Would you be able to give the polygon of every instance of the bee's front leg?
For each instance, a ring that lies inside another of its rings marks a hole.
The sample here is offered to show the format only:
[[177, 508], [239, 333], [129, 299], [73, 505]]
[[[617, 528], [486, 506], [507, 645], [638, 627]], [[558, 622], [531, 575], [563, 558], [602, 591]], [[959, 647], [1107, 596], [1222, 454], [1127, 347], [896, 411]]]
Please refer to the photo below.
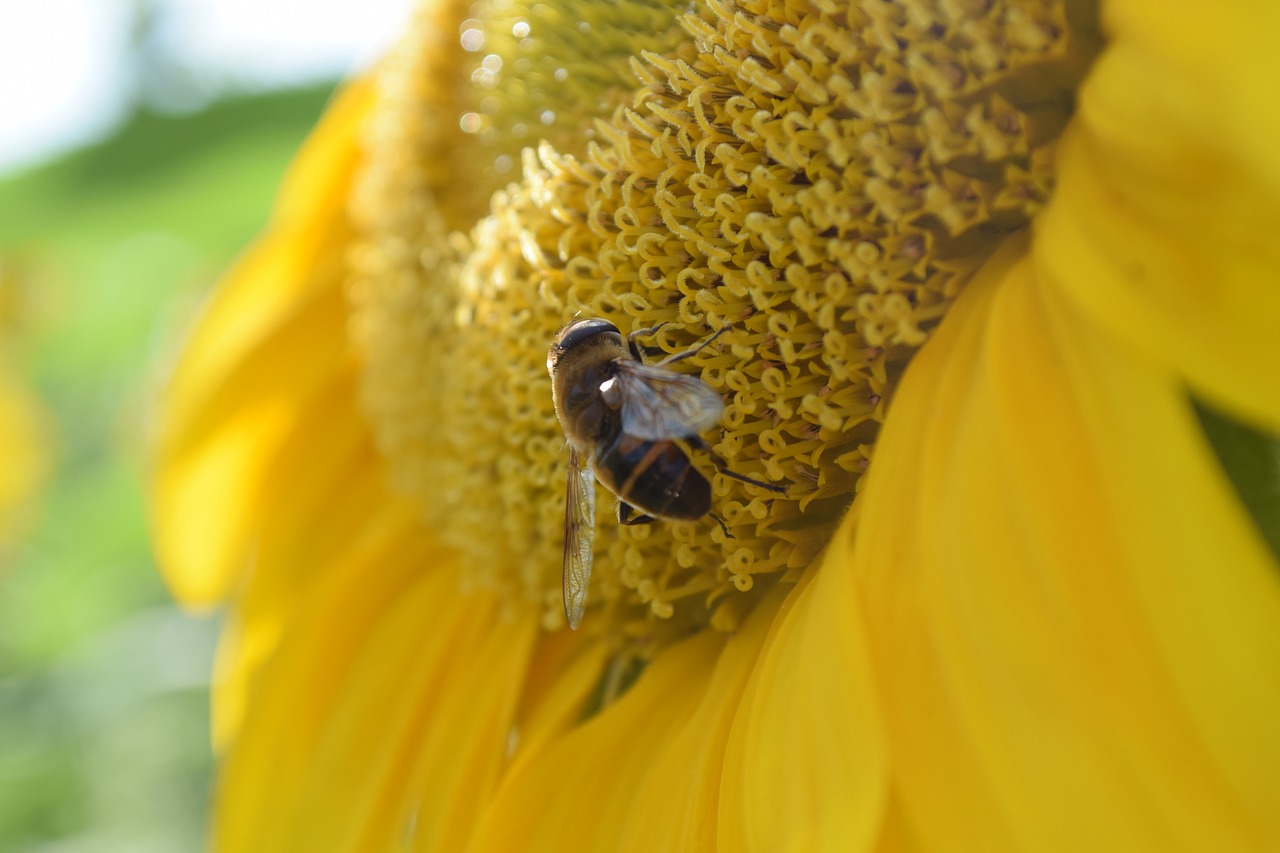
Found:
[[698, 344], [687, 350], [670, 355], [658, 363], [657, 367], [665, 367], [697, 354], [708, 346], [723, 334], [729, 330], [732, 326], [726, 326], [716, 331]]
[[659, 322], [654, 326], [634, 331], [627, 336], [626, 341], [630, 352], [635, 360], [642, 362], [644, 361], [643, 355], [644, 351], [637, 342], [638, 338], [651, 336], [667, 323], [663, 322]]

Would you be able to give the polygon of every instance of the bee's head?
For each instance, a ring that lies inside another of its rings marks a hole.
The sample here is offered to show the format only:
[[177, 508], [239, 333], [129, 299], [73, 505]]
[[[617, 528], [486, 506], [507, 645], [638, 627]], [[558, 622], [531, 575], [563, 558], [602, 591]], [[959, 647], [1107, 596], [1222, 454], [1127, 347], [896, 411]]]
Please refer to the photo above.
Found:
[[553, 372], [564, 354], [581, 346], [586, 342], [602, 334], [612, 334], [620, 340], [621, 336], [619, 329], [609, 321], [597, 318], [591, 318], [575, 321], [564, 327], [557, 335], [549, 350], [547, 362], [548, 370]]

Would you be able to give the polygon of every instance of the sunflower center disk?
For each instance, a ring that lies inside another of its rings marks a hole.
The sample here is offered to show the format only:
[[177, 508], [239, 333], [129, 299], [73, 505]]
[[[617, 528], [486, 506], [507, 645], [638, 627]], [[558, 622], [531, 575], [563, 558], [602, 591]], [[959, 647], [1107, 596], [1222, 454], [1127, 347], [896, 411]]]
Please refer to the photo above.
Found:
[[[831, 11], [798, 11], [783, 3], [709, 4], [681, 17], [645, 4], [494, 4], [502, 12], [455, 23], [464, 40], [424, 50], [443, 22], [425, 21], [404, 55], [427, 58], [387, 64], [383, 113], [374, 128], [356, 216], [365, 235], [353, 287], [355, 336], [365, 355], [364, 403], [400, 488], [420, 499], [426, 523], [467, 558], [466, 582], [544, 604], [547, 627], [561, 625], [560, 576], [567, 455], [552, 405], [544, 358], [555, 333], [574, 316], [607, 318], [625, 332], [666, 323], [649, 343], [662, 352], [679, 352], [727, 325], [715, 344], [676, 367], [718, 390], [726, 404], [721, 426], [703, 436], [736, 472], [789, 487], [783, 496], [725, 477], [695, 451], [692, 463], [712, 481], [713, 506], [733, 538], [708, 519], [621, 528], [603, 490], [598, 503], [595, 563], [585, 627], [652, 639], [706, 627], [733, 630], [764, 589], [814, 560], [852, 500], [901, 372], [974, 270], [1006, 235], [1025, 226], [1051, 193], [1054, 142], [1071, 112], [1070, 95], [1098, 45], [1091, 4], [987, 2], [816, 5]], [[538, 132], [505, 114], [532, 105], [549, 120]], [[484, 137], [458, 149], [446, 126]], [[450, 166], [460, 149], [475, 161]], [[477, 42], [504, 52], [480, 55]]]

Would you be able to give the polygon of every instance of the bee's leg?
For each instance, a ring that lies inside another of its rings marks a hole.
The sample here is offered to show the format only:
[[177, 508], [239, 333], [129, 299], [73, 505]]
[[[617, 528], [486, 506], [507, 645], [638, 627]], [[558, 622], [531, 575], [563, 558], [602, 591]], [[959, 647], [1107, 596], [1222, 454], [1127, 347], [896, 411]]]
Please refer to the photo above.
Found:
[[728, 469], [728, 463], [718, 454], [698, 435], [685, 439], [692, 448], [706, 452], [718, 471], [725, 475], [743, 482], [757, 486], [776, 493], [786, 494], [786, 487], [782, 485], [772, 484], [757, 480]]
[[714, 513], [709, 513], [709, 517], [715, 521], [720, 527], [725, 537], [729, 539], [736, 539], [730, 532], [724, 520]]
[[692, 356], [696, 354], [708, 346], [721, 335], [729, 330], [732, 326], [724, 326], [695, 346], [682, 352], [673, 354], [667, 357], [657, 364], [658, 367], [664, 367]]
[[634, 331], [627, 336], [627, 343], [629, 350], [634, 358], [638, 361], [643, 362], [643, 350], [636, 342], [636, 338], [652, 335], [665, 324], [665, 320], [651, 327]]
[[629, 526], [636, 525], [650, 524], [656, 521], [655, 517], [639, 513], [635, 508], [620, 500], [616, 504], [617, 518], [620, 524]]

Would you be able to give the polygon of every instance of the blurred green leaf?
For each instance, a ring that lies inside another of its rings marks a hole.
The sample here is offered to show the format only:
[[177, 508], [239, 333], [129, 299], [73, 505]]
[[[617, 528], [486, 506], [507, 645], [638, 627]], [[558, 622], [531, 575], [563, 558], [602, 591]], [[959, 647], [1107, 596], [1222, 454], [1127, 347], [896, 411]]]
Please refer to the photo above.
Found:
[[1280, 560], [1280, 437], [1254, 429], [1198, 401], [1193, 401], [1194, 409], [1206, 436], [1245, 508], [1274, 555]]

